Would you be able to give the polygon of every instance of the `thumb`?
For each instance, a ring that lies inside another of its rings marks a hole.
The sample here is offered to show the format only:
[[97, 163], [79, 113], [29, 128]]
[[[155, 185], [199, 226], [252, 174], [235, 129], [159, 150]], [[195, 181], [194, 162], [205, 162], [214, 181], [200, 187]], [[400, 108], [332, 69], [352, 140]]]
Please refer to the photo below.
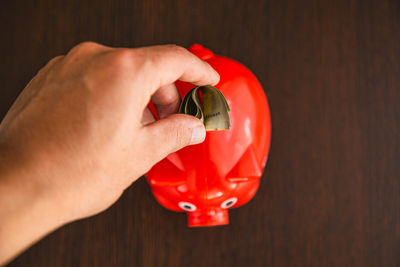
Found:
[[197, 144], [203, 142], [206, 134], [204, 125], [200, 120], [192, 116], [183, 114], [174, 114], [150, 124], [144, 127], [146, 132], [145, 134], [147, 141], [149, 151], [157, 158], [156, 160], [162, 159], [169, 154], [189, 145]]

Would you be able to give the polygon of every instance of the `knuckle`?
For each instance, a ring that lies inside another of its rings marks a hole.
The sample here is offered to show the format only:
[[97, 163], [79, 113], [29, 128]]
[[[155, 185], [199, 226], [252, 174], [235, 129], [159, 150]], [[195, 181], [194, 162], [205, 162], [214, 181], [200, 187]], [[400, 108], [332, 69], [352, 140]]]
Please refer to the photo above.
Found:
[[109, 64], [114, 68], [117, 68], [118, 70], [125, 69], [128, 67], [132, 66], [133, 60], [133, 52], [128, 49], [120, 49], [116, 51], [112, 54]]
[[98, 48], [103, 47], [99, 44], [91, 41], [87, 41], [80, 43], [75, 46], [69, 51], [68, 56], [70, 58], [79, 58], [83, 55], [89, 52], [96, 51]]
[[189, 144], [190, 140], [190, 131], [191, 130], [186, 127], [176, 125], [178, 126], [176, 127], [170, 131], [169, 130], [168, 136], [169, 140], [168, 140], [172, 147], [170, 148], [174, 151], [183, 147]]
[[165, 93], [164, 95], [163, 93], [163, 103], [158, 105], [163, 106], [167, 106], [167, 107], [172, 105], [179, 104], [180, 100], [179, 96], [178, 96], [174, 94], [169, 93]]
[[171, 144], [174, 144], [172, 148], [174, 150], [176, 150], [186, 145], [187, 144], [187, 140], [185, 132], [183, 129], [173, 129], [175, 130], [171, 131]]
[[100, 46], [98, 43], [91, 41], [85, 41], [83, 42], [82, 42], [75, 46], [76, 49], [79, 50], [85, 50], [92, 49], [96, 48]]
[[178, 93], [176, 90], [172, 90], [172, 88], [166, 87], [165, 88], [159, 89], [157, 93], [153, 95], [151, 99], [156, 106], [156, 108], [159, 107], [168, 107], [172, 105], [178, 105], [180, 101], [180, 98]]
[[55, 63], [64, 58], [64, 57], [63, 55], [59, 55], [53, 58], [49, 61], [48, 62], [46, 65], [46, 66], [50, 66]]
[[187, 49], [181, 46], [175, 45], [168, 45], [171, 50], [176, 53], [186, 53], [188, 52]]
[[164, 54], [165, 54], [165, 57], [163, 58], [172, 58], [178, 55], [185, 55], [190, 54], [187, 49], [181, 46], [173, 44], [168, 44], [170, 45], [164, 45], [159, 51]]
[[60, 56], [57, 56], [48, 61], [45, 66], [38, 71], [38, 74], [44, 73], [46, 72], [53, 66], [58, 62], [64, 58], [64, 56], [62, 55], [58, 55]]
[[64, 58], [64, 55], [59, 55], [55, 57], [50, 60], [50, 62], [58, 61], [59, 60]]

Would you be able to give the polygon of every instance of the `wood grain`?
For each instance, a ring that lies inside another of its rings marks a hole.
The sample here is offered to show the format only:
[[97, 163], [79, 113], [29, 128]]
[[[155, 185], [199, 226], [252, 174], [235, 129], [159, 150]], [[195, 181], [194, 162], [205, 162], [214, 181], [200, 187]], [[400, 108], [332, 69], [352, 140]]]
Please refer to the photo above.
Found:
[[249, 204], [230, 212], [230, 225], [225, 227], [191, 229], [187, 227], [185, 215], [168, 211], [157, 204], [143, 178], [130, 187], [116, 204], [100, 215], [67, 225], [42, 240], [12, 262], [10, 266], [298, 266], [400, 266], [400, 3], [394, 0], [280, 1], [206, 1], [71, 0], [67, 1], [39, 0], [34, 1], [2, 0], [0, 4], [0, 27], [2, 59], [0, 63], [0, 118], [4, 115], [18, 94], [41, 67], [54, 56], [67, 53], [72, 46], [84, 40], [90, 40], [113, 46], [133, 47], [156, 44], [174, 43], [185, 46], [199, 42], [218, 53], [240, 60], [255, 73], [264, 87], [270, 102], [273, 126], [273, 137], [269, 160], [257, 195]]

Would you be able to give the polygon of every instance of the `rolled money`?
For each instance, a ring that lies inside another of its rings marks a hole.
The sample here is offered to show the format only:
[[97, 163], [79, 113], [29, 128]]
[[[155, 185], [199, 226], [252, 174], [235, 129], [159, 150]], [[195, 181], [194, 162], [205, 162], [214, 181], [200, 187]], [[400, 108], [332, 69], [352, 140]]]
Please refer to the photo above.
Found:
[[179, 113], [181, 113], [194, 116], [202, 121], [207, 131], [222, 130], [226, 130], [230, 129], [230, 118], [229, 116], [230, 108], [225, 98], [221, 92], [214, 87], [210, 86], [200, 86], [194, 88], [187, 93], [183, 99], [179, 109]]

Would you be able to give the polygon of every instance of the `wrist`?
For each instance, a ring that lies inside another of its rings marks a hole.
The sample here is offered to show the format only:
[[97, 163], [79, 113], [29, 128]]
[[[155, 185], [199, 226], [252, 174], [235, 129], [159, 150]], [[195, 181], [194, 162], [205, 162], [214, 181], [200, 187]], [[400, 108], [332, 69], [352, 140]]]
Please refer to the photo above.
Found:
[[15, 158], [0, 151], [0, 264], [16, 255], [41, 238], [45, 235], [64, 224], [65, 220], [57, 206], [56, 202], [51, 200], [49, 196], [37, 181], [36, 176], [37, 172], [30, 167], [19, 158]]

